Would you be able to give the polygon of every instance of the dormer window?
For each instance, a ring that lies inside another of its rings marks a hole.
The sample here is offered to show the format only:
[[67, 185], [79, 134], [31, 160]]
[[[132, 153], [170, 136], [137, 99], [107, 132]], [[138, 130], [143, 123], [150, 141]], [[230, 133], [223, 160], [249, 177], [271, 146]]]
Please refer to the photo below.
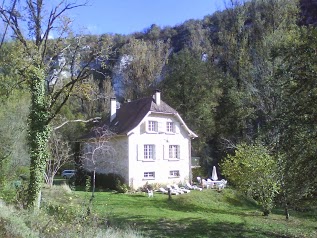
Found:
[[175, 132], [174, 123], [172, 122], [167, 122], [166, 125], [166, 132], [169, 133], [174, 133]]
[[158, 130], [158, 122], [156, 121], [149, 121], [148, 124], [148, 131], [151, 132], [157, 132]]

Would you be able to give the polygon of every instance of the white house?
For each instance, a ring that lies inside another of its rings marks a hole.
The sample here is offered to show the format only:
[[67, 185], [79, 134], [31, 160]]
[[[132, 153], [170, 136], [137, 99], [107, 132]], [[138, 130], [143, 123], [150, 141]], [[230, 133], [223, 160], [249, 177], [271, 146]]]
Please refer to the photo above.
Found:
[[95, 132], [87, 138], [83, 144], [84, 153], [94, 154], [95, 158], [93, 161], [87, 159], [83, 166], [89, 169], [95, 168], [97, 173], [113, 173], [121, 175], [130, 187], [137, 188], [147, 183], [172, 184], [191, 180], [191, 140], [198, 136], [188, 128], [176, 110], [175, 110], [161, 100], [161, 93], [157, 90], [153, 96], [121, 104], [120, 108], [116, 108], [116, 102], [115, 98], [111, 98], [111, 111], [110, 120], [105, 123], [107, 130], [100, 130], [98, 136]]

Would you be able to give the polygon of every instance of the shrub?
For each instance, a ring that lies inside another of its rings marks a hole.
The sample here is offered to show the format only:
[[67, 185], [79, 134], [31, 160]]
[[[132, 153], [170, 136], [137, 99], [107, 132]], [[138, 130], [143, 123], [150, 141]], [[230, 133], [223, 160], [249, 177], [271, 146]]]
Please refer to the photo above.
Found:
[[123, 230], [110, 227], [104, 230], [103, 218], [91, 216], [90, 218], [83, 215], [83, 211], [79, 207], [70, 209], [57, 204], [48, 204], [39, 211], [35, 213], [24, 210], [17, 210], [12, 207], [7, 207], [0, 199], [0, 237], [26, 237], [30, 238], [41, 237], [51, 238], [56, 237], [64, 238], [69, 237], [104, 237], [113, 238], [117, 237], [128, 238], [133, 238], [142, 237], [140, 234], [128, 227]]
[[[112, 173], [108, 174], [106, 174], [96, 173], [96, 176], [95, 185], [97, 189], [113, 190], [117, 190], [121, 192], [128, 191], [129, 187], [125, 183], [124, 178], [120, 175]], [[76, 185], [78, 185], [82, 186], [86, 188], [91, 188], [92, 186], [92, 172], [87, 172], [78, 176], [83, 176], [83, 178], [76, 178], [76, 181], [81, 181], [80, 184], [76, 183]], [[87, 180], [91, 181], [89, 186], [88, 187]]]
[[278, 171], [276, 162], [270, 154], [268, 149], [264, 146], [260, 144], [251, 145], [243, 144], [238, 145], [234, 155], [227, 155], [221, 165], [222, 171], [235, 186], [239, 190], [255, 199], [262, 207], [263, 211], [263, 215], [268, 215], [273, 207], [274, 203], [274, 198], [279, 190], [279, 186], [277, 178]]
[[205, 177], [207, 173], [206, 172], [204, 169], [205, 168], [199, 167], [195, 167], [197, 168], [193, 168], [192, 171], [192, 177], [193, 181], [197, 182], [197, 180], [196, 180], [198, 176], [201, 177]]
[[122, 183], [117, 177], [116, 182], [116, 186], [115, 190], [116, 190], [120, 193], [125, 193], [129, 191], [129, 186], [124, 183]]
[[29, 167], [25, 166], [21, 166], [20, 168], [19, 166], [16, 172], [16, 174], [20, 179], [24, 180], [27, 180], [29, 177], [30, 172]]

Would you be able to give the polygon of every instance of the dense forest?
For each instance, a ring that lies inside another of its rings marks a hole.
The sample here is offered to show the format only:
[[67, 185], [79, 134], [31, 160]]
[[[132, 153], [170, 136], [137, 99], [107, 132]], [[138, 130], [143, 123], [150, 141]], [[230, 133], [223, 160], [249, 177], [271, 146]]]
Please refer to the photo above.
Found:
[[[0, 181], [1, 187], [21, 174], [31, 174], [30, 180], [40, 176], [47, 166], [46, 162], [64, 153], [72, 157], [77, 139], [92, 127], [91, 118], [108, 116], [110, 98], [114, 96], [122, 102], [150, 95], [154, 89], [161, 89], [163, 100], [177, 110], [188, 125], [199, 137], [193, 141], [193, 155], [201, 158], [201, 165], [207, 177], [210, 166], [222, 164], [224, 159], [235, 154], [240, 145], [252, 147], [263, 146], [275, 162], [276, 171], [271, 170], [279, 184], [281, 200], [289, 204], [294, 204], [317, 194], [317, 138], [316, 122], [317, 110], [315, 106], [317, 102], [317, 32], [316, 1], [275, 0], [236, 1], [225, 9], [206, 16], [201, 20], [189, 20], [177, 26], [162, 28], [154, 24], [140, 32], [127, 35], [112, 34], [96, 35], [76, 35], [66, 27], [67, 19], [60, 22], [61, 38], [49, 39], [47, 32], [38, 32], [36, 15], [29, 15], [34, 21], [29, 26], [33, 41], [23, 35], [17, 24], [19, 17], [14, 11], [0, 9], [3, 27], [7, 24], [14, 33], [14, 38], [2, 41], [0, 51]], [[29, 194], [29, 205], [36, 200], [39, 190], [35, 187]], [[58, 142], [64, 150], [54, 150]], [[59, 14], [53, 11], [52, 20]], [[221, 176], [231, 175], [229, 171]]]

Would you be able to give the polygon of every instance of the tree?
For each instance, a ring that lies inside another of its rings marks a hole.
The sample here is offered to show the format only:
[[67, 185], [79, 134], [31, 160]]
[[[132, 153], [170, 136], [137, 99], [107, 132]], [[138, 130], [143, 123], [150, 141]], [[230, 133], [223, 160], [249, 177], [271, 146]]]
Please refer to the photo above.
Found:
[[[96, 172], [98, 171], [102, 172], [103, 169], [107, 168], [111, 168], [115, 162], [115, 154], [116, 152], [109, 142], [113, 134], [106, 125], [101, 127], [96, 127], [92, 132], [91, 137], [87, 140], [85, 142], [83, 150], [84, 152], [81, 157], [81, 161], [83, 164], [83, 168], [88, 171], [92, 173], [91, 177], [92, 185], [92, 192], [90, 200], [90, 206], [91, 206], [94, 196], [96, 185]], [[90, 208], [88, 208], [88, 212], [90, 212]]]
[[204, 151], [206, 144], [215, 132], [215, 118], [216, 108], [218, 105], [218, 100], [222, 93], [220, 86], [224, 76], [217, 69], [217, 68], [209, 63], [202, 60], [200, 55], [195, 55], [190, 50], [186, 49], [174, 55], [170, 61], [167, 70], [165, 79], [161, 82], [161, 87], [164, 92], [165, 100], [181, 114], [183, 118], [192, 130], [200, 136], [195, 143], [196, 153], [200, 153], [204, 157], [208, 156]]
[[280, 63], [277, 66], [278, 70], [275, 73], [276, 80], [280, 81], [281, 87], [283, 91], [281, 95], [282, 106], [276, 117], [275, 128], [278, 124], [278, 151], [283, 157], [283, 168], [282, 172], [285, 185], [285, 190], [287, 194], [287, 203], [294, 205], [300, 205], [302, 199], [312, 196], [316, 191], [316, 186], [317, 182], [316, 177], [317, 165], [315, 157], [317, 146], [316, 142], [317, 130], [316, 120], [317, 112], [314, 106], [317, 102], [317, 84], [316, 86], [317, 68], [316, 52], [317, 44], [317, 32], [315, 28], [307, 27], [300, 27], [292, 31], [285, 40], [273, 53], [274, 57], [280, 59]]
[[[19, 76], [27, 83], [31, 99], [30, 112], [28, 118], [28, 141], [31, 159], [30, 172], [30, 178], [27, 203], [29, 208], [39, 207], [41, 198], [41, 186], [48, 157], [47, 146], [50, 133], [50, 123], [59, 112], [70, 96], [74, 88], [76, 83], [87, 77], [91, 72], [91, 62], [98, 56], [103, 45], [96, 42], [96, 47], [82, 47], [82, 43], [83, 37], [73, 37], [69, 30], [70, 19], [64, 16], [67, 11], [83, 5], [62, 1], [50, 10], [48, 14], [45, 14], [46, 9], [45, 1], [41, 0], [32, 1], [26, 0], [24, 6], [22, 2], [20, 7], [0, 7], [0, 15], [3, 22], [9, 26], [16, 40], [21, 46], [23, 50], [23, 56], [21, 60], [23, 67], [18, 68]], [[57, 62], [58, 69], [57, 73], [49, 75], [54, 62]], [[61, 77], [61, 71], [68, 69], [67, 77]], [[59, 36], [53, 40], [49, 39], [52, 33]], [[22, 31], [24, 26], [27, 21], [28, 31]], [[55, 61], [64, 57], [65, 61]], [[49, 47], [54, 50], [49, 51]], [[15, 0], [14, 5], [18, 2]]]
[[[239, 143], [239, 141], [250, 142], [260, 138], [267, 143], [271, 144], [275, 143], [275, 138], [273, 138], [274, 128], [268, 126], [274, 119], [277, 108], [277, 100], [280, 92], [277, 86], [279, 82], [273, 77], [279, 60], [271, 57], [270, 52], [277, 45], [281, 44], [289, 33], [293, 29], [297, 19], [297, 12], [296, 1], [290, 0], [271, 0], [267, 1], [231, 1], [232, 7], [221, 13], [215, 14], [218, 20], [217, 47], [215, 58], [219, 61], [218, 66], [222, 68], [229, 76], [225, 86], [229, 86], [222, 98], [219, 107], [219, 127], [224, 130], [222, 134], [234, 143]], [[232, 83], [233, 78], [236, 82]], [[231, 107], [227, 110], [227, 106]], [[227, 133], [231, 131], [231, 135]]]
[[68, 142], [63, 139], [60, 134], [59, 134], [55, 131], [52, 132], [49, 141], [49, 158], [46, 165], [45, 174], [45, 181], [49, 186], [53, 186], [53, 181], [55, 176], [62, 166], [69, 162], [73, 159], [73, 154], [71, 150], [71, 148]]
[[224, 160], [221, 165], [222, 172], [233, 185], [239, 190], [255, 199], [262, 207], [263, 211], [263, 215], [268, 216], [274, 204], [274, 198], [278, 191], [279, 187], [277, 175], [277, 163], [264, 146], [260, 144], [251, 145], [241, 144], [236, 147], [235, 155], [228, 155]]
[[30, 161], [28, 151], [26, 145], [26, 134], [27, 126], [26, 121], [28, 113], [29, 99], [28, 95], [21, 90], [15, 90], [7, 97], [2, 99], [0, 107], [0, 187], [4, 187], [5, 181], [10, 180], [16, 179], [17, 176], [22, 175], [18, 173], [20, 168], [25, 166], [29, 166]]

